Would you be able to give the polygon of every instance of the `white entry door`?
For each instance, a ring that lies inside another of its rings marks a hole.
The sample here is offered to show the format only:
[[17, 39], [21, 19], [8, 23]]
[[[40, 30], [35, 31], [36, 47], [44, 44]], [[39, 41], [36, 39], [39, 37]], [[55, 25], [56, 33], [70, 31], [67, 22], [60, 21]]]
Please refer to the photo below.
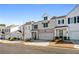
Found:
[[59, 30], [59, 36], [63, 36], [63, 30]]

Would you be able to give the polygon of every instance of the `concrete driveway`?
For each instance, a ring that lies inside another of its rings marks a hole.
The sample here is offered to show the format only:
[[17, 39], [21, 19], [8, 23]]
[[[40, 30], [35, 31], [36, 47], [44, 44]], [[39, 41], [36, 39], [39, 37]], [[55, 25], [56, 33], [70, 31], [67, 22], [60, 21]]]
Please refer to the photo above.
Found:
[[54, 48], [47, 47], [33, 46], [28, 46], [27, 44], [27, 46], [23, 44], [17, 43], [13, 44], [15, 43], [0, 43], [0, 54], [75, 54], [73, 53], [78, 54], [79, 52], [79, 50], [75, 49], [71, 49], [63, 48], [58, 48], [52, 47]]

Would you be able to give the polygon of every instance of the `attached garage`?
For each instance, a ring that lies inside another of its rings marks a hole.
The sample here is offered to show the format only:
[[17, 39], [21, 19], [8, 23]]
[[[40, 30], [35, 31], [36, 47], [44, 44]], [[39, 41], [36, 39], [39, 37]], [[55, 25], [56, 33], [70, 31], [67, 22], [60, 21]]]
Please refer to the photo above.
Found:
[[69, 35], [71, 40], [79, 40], [79, 31], [70, 31], [70, 34]]
[[46, 40], [52, 40], [53, 38], [53, 34], [54, 36], [53, 30], [40, 30], [39, 33], [39, 39]]

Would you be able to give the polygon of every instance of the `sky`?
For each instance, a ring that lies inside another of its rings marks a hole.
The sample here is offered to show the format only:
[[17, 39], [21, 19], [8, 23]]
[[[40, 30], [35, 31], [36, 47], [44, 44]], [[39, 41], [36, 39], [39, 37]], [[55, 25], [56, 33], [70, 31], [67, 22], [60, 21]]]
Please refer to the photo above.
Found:
[[42, 16], [45, 12], [46, 13], [50, 16], [52, 17], [55, 16], [61, 16], [66, 15], [77, 5], [73, 4], [0, 4], [0, 24], [4, 24], [9, 25], [13, 24], [20, 25], [26, 22], [31, 21], [38, 21], [42, 20]]

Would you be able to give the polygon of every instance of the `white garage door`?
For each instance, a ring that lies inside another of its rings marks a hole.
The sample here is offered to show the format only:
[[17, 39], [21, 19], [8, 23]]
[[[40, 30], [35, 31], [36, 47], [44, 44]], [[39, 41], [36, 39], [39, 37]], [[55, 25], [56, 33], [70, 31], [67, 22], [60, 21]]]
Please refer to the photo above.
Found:
[[70, 39], [77, 40], [79, 40], [79, 31], [70, 31]]
[[39, 33], [39, 39], [48, 40], [52, 40], [53, 36], [53, 33]]

